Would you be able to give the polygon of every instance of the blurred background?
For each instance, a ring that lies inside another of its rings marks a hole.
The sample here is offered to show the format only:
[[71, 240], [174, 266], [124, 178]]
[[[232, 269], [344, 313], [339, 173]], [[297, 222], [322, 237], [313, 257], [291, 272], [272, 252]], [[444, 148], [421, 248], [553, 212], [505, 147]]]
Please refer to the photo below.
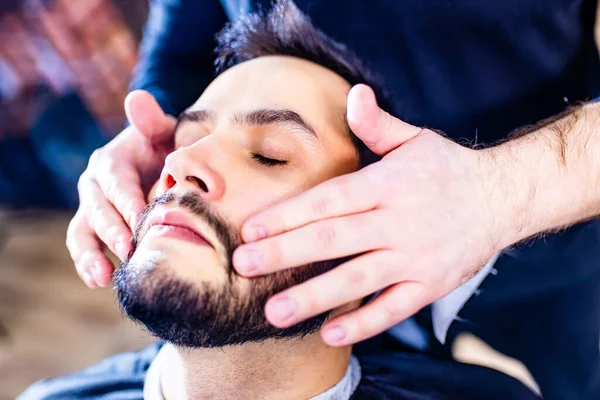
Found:
[[[66, 229], [77, 205], [76, 183], [94, 149], [105, 144], [123, 128], [125, 121], [123, 105], [148, 9], [147, 0], [0, 0], [0, 400], [12, 399], [35, 380], [65, 374], [80, 369], [118, 352], [141, 348], [152, 341], [148, 335], [120, 315], [111, 289], [90, 290], [79, 280], [65, 246]], [[535, 388], [534, 383], [523, 366], [494, 352], [476, 338], [466, 335], [456, 342], [455, 353], [460, 360], [490, 366], [516, 377]]]
[[105, 144], [123, 128], [125, 121], [123, 103], [137, 55], [137, 50], [148, 11], [148, 0], [0, 0], [0, 400], [12, 399], [34, 381], [75, 371], [110, 354], [142, 347], [151, 341], [147, 334], [124, 318], [115, 306], [111, 290], [89, 290], [78, 279], [64, 243], [67, 226], [77, 204], [76, 183], [94, 149]]

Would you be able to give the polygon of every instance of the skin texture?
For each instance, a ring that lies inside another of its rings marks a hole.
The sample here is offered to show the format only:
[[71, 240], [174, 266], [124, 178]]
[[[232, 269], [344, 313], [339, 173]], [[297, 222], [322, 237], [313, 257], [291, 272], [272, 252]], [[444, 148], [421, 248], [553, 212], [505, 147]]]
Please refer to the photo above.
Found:
[[[357, 246], [366, 253], [313, 280], [290, 289], [272, 298], [265, 309], [268, 320], [276, 326], [283, 327], [367, 292], [385, 289], [373, 302], [330, 321], [322, 329], [323, 338], [329, 345], [344, 345], [362, 340], [385, 330], [452, 291], [480, 269], [492, 254], [524, 239], [546, 231], [558, 229], [600, 215], [600, 149], [595, 128], [600, 120], [600, 111], [597, 104], [592, 103], [528, 134], [498, 146], [479, 151], [465, 148], [432, 131], [411, 126], [377, 109], [372, 91], [358, 84], [348, 95], [348, 120], [353, 131], [375, 151], [383, 157], [381, 161], [353, 174], [331, 180], [249, 219], [242, 228], [243, 240], [254, 243], [239, 247], [234, 256], [234, 265], [241, 274], [252, 276], [267, 273], [318, 257], [337, 256], [356, 252]], [[244, 253], [248, 248], [259, 255], [260, 263], [249, 262]], [[298, 242], [311, 244], [293, 251], [289, 243], [292, 236]], [[346, 232], [363, 232], [359, 239], [347, 237]], [[358, 193], [348, 200], [347, 193]]]
[[[199, 398], [298, 399], [310, 398], [334, 386], [345, 375], [352, 347], [329, 347], [322, 340], [317, 329], [306, 335], [288, 335], [284, 341], [268, 331], [273, 328], [265, 320], [263, 308], [268, 295], [257, 307], [243, 298], [250, 296], [258, 297], [277, 281], [290, 274], [275, 274], [263, 279], [251, 279], [237, 275], [230, 267], [232, 250], [225, 243], [239, 243], [241, 225], [252, 215], [332, 178], [356, 171], [358, 167], [358, 156], [344, 121], [345, 101], [350, 85], [331, 71], [312, 63], [295, 58], [275, 56], [258, 58], [233, 67], [217, 77], [180, 120], [175, 132], [175, 150], [167, 156], [161, 176], [152, 192], [161, 199], [192, 194], [223, 222], [208, 224], [205, 212], [195, 212], [170, 200], [160, 201], [141, 218], [135, 237], [135, 251], [119, 272], [128, 271], [128, 284], [117, 278], [117, 287], [121, 300], [125, 296], [147, 298], [132, 305], [142, 309], [137, 318], [160, 338], [173, 342], [161, 357], [160, 370], [166, 398]], [[150, 227], [154, 218], [175, 212], [212, 245], [202, 245], [190, 240], [168, 236], [164, 227]], [[288, 122], [261, 124], [242, 120], [241, 115], [264, 109], [294, 111], [313, 129], [313, 135]], [[159, 297], [160, 288], [178, 281], [189, 285], [189, 289], [168, 295], [163, 303], [173, 300], [173, 306], [158, 309], [152, 299]], [[212, 303], [214, 309], [227, 304], [219, 315], [210, 314], [193, 301], [215, 289], [226, 288]], [[351, 301], [334, 311], [334, 315], [356, 309], [360, 301]], [[179, 313], [171, 323], [155, 325], [161, 314]], [[218, 341], [236, 335], [240, 338], [234, 346]], [[170, 332], [174, 327], [186, 335], [161, 336], [159, 332]], [[217, 224], [227, 228], [228, 234], [217, 234]], [[259, 334], [258, 343], [245, 339], [244, 331], [248, 337]], [[257, 154], [280, 163], [259, 161]], [[201, 331], [202, 340], [186, 339]], [[189, 320], [202, 321], [190, 327]], [[209, 320], [192, 318], [210, 315]], [[181, 305], [176, 299], [187, 298]], [[305, 279], [291, 279], [299, 283]]]
[[[333, 256], [363, 254], [321, 277], [277, 295], [266, 306], [266, 316], [274, 326], [283, 327], [369, 293], [385, 289], [376, 300], [350, 313], [329, 321], [322, 330], [323, 339], [330, 345], [342, 346], [368, 338], [385, 330], [450, 292], [475, 273], [493, 253], [533, 235], [567, 226], [600, 215], [600, 147], [596, 131], [600, 113], [599, 106], [592, 102], [576, 112], [526, 135], [484, 150], [474, 150], [459, 145], [432, 131], [412, 126], [379, 109], [371, 90], [363, 85], [357, 85], [348, 93], [347, 118], [354, 133], [384, 159], [360, 171], [328, 181], [248, 219], [242, 228], [242, 237], [248, 243], [234, 252], [234, 266], [243, 276], [255, 276]], [[107, 237], [108, 226], [126, 226], [122, 224], [90, 223], [90, 211], [104, 191], [89, 189], [91, 177], [99, 178], [101, 162], [91, 163], [80, 186], [81, 206], [70, 230], [69, 248], [83, 280], [95, 262], [104, 263], [96, 237]], [[112, 173], [119, 178], [100, 209], [105, 215], [123, 213], [125, 221], [131, 217], [122, 201], [111, 201], [112, 197], [124, 196], [140, 185], [134, 174], [113, 169]], [[100, 153], [97, 158], [114, 162], [117, 157], [116, 144]], [[109, 267], [105, 267], [94, 282], [107, 283]], [[148, 104], [148, 112], [160, 114], [159, 110]], [[131, 121], [139, 117], [130, 111]]]

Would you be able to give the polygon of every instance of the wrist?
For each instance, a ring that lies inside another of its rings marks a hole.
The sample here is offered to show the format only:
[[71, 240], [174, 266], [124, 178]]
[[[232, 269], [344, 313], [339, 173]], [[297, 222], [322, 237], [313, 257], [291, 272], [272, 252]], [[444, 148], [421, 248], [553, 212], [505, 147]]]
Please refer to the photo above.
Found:
[[537, 190], [535, 184], [536, 180], [515, 157], [516, 150], [509, 142], [499, 146], [479, 150], [475, 150], [477, 153], [480, 182], [476, 183], [483, 191], [483, 197], [486, 202], [489, 215], [491, 233], [494, 245], [494, 251], [500, 251], [539, 232], [534, 222], [536, 218], [533, 212], [535, 208], [534, 204]]
[[557, 230], [600, 215], [600, 147], [597, 138], [597, 127], [600, 123], [600, 104], [589, 104], [573, 110], [551, 122], [541, 123], [539, 128], [517, 137], [500, 145], [481, 150], [476, 150], [478, 163], [476, 167], [480, 180], [474, 184], [482, 188], [483, 201], [488, 201], [490, 218], [499, 250], [540, 233]]

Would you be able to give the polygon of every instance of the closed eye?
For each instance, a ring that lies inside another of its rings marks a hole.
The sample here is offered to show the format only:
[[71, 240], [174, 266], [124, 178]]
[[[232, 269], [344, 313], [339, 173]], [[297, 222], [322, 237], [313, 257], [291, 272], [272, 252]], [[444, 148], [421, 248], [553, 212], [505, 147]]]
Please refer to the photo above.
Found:
[[281, 166], [287, 164], [287, 160], [279, 160], [271, 158], [269, 158], [257, 153], [252, 153], [252, 158], [259, 163], [266, 166], [270, 167]]

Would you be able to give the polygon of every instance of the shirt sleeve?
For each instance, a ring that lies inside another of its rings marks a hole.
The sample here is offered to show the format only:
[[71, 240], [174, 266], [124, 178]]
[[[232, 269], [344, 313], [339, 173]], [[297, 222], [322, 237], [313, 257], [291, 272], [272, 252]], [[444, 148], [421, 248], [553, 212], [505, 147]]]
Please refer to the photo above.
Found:
[[138, 63], [135, 68], [130, 90], [143, 89], [152, 93], [167, 114], [177, 115], [194, 102], [214, 77], [213, 52], [216, 43], [214, 36], [228, 20], [219, 0], [151, 0], [148, 20], [145, 26]]

